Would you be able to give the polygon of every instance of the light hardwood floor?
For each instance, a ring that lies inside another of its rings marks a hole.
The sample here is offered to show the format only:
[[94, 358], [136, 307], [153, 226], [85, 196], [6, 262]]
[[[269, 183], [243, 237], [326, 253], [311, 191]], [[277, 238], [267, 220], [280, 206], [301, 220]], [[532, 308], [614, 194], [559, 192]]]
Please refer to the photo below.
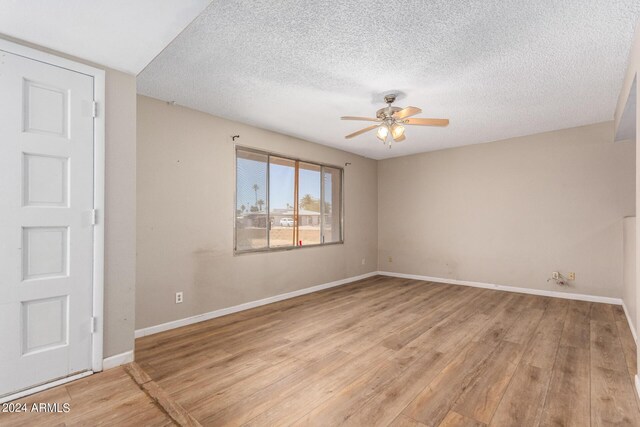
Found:
[[635, 373], [635, 346], [622, 309], [616, 306], [385, 277], [374, 278], [139, 339], [136, 344], [136, 363], [31, 397], [28, 401], [71, 400], [72, 412], [49, 417], [0, 414], [0, 425], [54, 423], [97, 425], [99, 420], [108, 425], [239, 425], [262, 426], [298, 425], [417, 426], [582, 426], [619, 425], [640, 426], [640, 415], [632, 378]]

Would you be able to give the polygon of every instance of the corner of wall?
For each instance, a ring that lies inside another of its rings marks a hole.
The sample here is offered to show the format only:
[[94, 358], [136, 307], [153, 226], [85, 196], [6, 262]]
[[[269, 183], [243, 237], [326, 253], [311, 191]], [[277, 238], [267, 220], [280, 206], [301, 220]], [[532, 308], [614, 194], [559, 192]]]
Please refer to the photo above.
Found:
[[136, 180], [137, 110], [136, 77], [122, 72], [107, 69], [106, 76], [106, 175], [105, 202], [106, 206], [105, 219], [105, 289], [104, 356], [109, 360], [122, 354], [133, 353], [135, 342], [135, 322], [136, 250]]

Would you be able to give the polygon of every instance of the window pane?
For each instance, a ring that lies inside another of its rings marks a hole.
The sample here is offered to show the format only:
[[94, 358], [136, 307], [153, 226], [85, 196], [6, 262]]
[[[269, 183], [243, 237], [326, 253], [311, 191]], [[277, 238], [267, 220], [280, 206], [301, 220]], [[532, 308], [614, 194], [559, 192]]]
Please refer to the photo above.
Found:
[[298, 242], [302, 245], [321, 244], [321, 230], [320, 221], [321, 215], [320, 211], [321, 187], [321, 167], [317, 165], [299, 162], [299, 217], [298, 217], [299, 231]]
[[342, 240], [341, 205], [341, 194], [342, 190], [341, 175], [341, 170], [329, 167], [323, 167], [324, 192], [323, 211], [324, 225], [323, 229], [324, 233], [324, 243], [338, 242]]
[[294, 205], [295, 165], [295, 161], [287, 159], [271, 156], [270, 161], [269, 178], [270, 182], [269, 189], [270, 220], [271, 224], [270, 231], [270, 247], [281, 247], [294, 246]]
[[266, 207], [267, 171], [267, 155], [246, 151], [238, 150], [236, 162], [236, 251], [267, 248], [267, 216]]

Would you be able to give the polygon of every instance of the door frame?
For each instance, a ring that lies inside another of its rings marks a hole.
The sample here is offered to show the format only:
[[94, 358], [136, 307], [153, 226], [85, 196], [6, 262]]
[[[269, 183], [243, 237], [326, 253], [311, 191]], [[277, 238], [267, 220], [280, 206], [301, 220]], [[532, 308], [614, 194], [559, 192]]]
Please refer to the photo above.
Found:
[[[104, 316], [104, 254], [105, 208], [105, 71], [91, 66], [48, 53], [4, 39], [0, 37], [0, 50], [12, 54], [93, 77], [93, 98], [97, 105], [96, 117], [94, 117], [94, 132], [93, 136], [94, 148], [94, 200], [93, 207], [96, 211], [96, 223], [93, 229], [93, 274], [92, 299], [94, 323], [94, 332], [92, 336], [92, 372], [98, 372], [103, 370]], [[42, 389], [61, 384], [64, 379], [33, 388]], [[77, 375], [67, 378], [76, 379]], [[27, 394], [26, 391], [19, 394]]]

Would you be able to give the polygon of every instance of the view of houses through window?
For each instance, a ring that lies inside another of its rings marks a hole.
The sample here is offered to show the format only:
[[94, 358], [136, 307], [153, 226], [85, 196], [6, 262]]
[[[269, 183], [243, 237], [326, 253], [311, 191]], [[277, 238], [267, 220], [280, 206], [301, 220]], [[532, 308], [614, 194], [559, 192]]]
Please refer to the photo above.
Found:
[[342, 169], [255, 151], [238, 147], [236, 157], [236, 251], [250, 251], [297, 247], [342, 242], [342, 237]]

